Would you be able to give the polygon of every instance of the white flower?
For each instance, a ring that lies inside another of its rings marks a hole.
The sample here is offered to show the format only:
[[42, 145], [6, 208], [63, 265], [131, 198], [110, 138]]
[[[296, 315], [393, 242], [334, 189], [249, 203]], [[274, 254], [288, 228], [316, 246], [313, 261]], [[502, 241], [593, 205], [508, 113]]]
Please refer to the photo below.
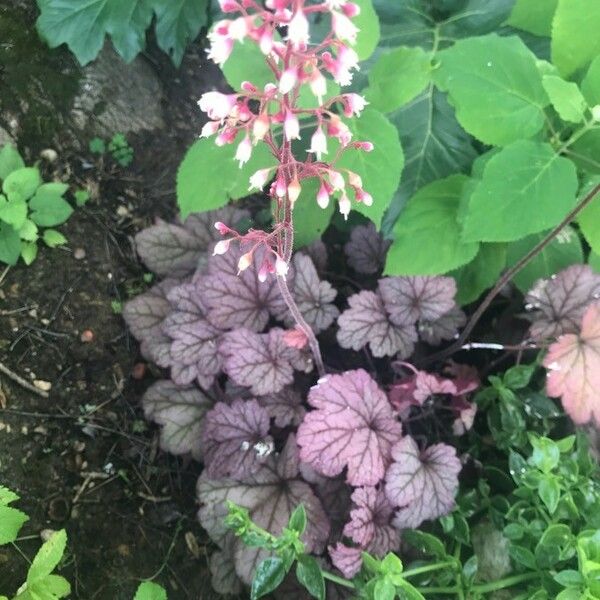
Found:
[[327, 81], [320, 71], [320, 70], [315, 68], [310, 76], [309, 83], [310, 88], [312, 93], [318, 98], [319, 104], [323, 104], [323, 97], [327, 91]]
[[250, 139], [248, 135], [247, 135], [238, 146], [236, 150], [235, 159], [239, 161], [241, 168], [250, 158], [252, 150], [252, 145]]
[[267, 169], [261, 169], [255, 172], [249, 179], [250, 184], [249, 191], [253, 189], [262, 190], [269, 178], [269, 174], [271, 169], [265, 168]]
[[213, 136], [218, 130], [220, 126], [218, 121], [208, 121], [203, 127], [200, 136], [201, 138]]
[[283, 71], [280, 78], [279, 83], [279, 92], [282, 94], [286, 94], [290, 92], [294, 87], [298, 81], [297, 68], [295, 67], [291, 67]]
[[317, 194], [317, 202], [319, 206], [323, 209], [327, 208], [329, 204], [330, 198], [326, 186], [322, 183]]
[[309, 41], [309, 23], [302, 9], [298, 9], [289, 22], [287, 31], [288, 35], [288, 40], [291, 41], [295, 48], [305, 47]]
[[208, 114], [209, 118], [221, 121], [225, 119], [231, 112], [236, 105], [236, 95], [233, 94], [229, 95], [218, 92], [208, 92], [203, 94], [198, 102], [200, 109]]
[[238, 269], [238, 273], [239, 272], [246, 270], [252, 263], [252, 252], [248, 252], [248, 253], [243, 254], [240, 258], [237, 265]]
[[296, 176], [290, 183], [287, 188], [288, 197], [293, 207], [301, 192], [301, 186]]
[[275, 267], [275, 271], [278, 276], [283, 277], [285, 278], [287, 274], [289, 269], [289, 265], [279, 256], [278, 255], [276, 260]]
[[284, 122], [284, 129], [286, 140], [290, 141], [294, 139], [300, 139], [299, 128], [299, 122], [295, 115], [291, 111], [287, 111]]
[[329, 180], [334, 190], [343, 190], [345, 187], [345, 182], [343, 176], [338, 171], [330, 170], [328, 172]]
[[356, 37], [358, 32], [360, 31], [348, 17], [343, 14], [336, 11], [332, 11], [332, 26], [336, 37], [342, 41], [345, 41], [353, 45], [356, 43]]
[[230, 37], [234, 40], [241, 41], [247, 36], [248, 32], [248, 25], [247, 21], [245, 17], [239, 17], [231, 22], [229, 26], [228, 32]]
[[229, 57], [233, 49], [233, 40], [231, 37], [223, 35], [216, 34], [208, 37], [211, 41], [211, 45], [209, 49], [207, 49], [207, 57], [221, 67]]
[[321, 126], [319, 125], [315, 131], [311, 138], [311, 147], [306, 151], [311, 152], [316, 154], [317, 160], [321, 161], [322, 154], [327, 154], [327, 140], [326, 136], [323, 131]]
[[343, 215], [345, 220], [347, 220], [349, 214], [351, 209], [351, 205], [350, 201], [345, 192], [343, 192], [339, 200], [339, 212]]
[[213, 251], [213, 256], [225, 254], [228, 250], [231, 242], [231, 240], [221, 240], [216, 243], [214, 248]]
[[349, 114], [346, 116], [352, 116], [352, 114], [359, 116], [361, 112], [365, 107], [369, 103], [361, 96], [355, 93], [350, 93], [344, 95], [349, 110]]

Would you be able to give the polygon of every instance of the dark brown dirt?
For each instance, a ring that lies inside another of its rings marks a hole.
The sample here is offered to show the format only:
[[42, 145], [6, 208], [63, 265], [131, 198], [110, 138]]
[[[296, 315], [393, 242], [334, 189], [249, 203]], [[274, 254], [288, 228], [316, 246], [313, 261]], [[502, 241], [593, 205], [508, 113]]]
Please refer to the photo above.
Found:
[[[17, 506], [31, 515], [16, 546], [0, 547], [0, 593], [12, 594], [24, 579], [30, 561], [39, 547], [41, 530], [66, 528], [69, 537], [68, 554], [60, 572], [72, 582], [74, 599], [130, 600], [140, 580], [152, 577], [167, 588], [170, 600], [215, 598], [206, 564], [211, 545], [196, 521], [194, 488], [200, 465], [166, 455], [157, 448], [157, 432], [145, 423], [139, 402], [143, 392], [158, 374], [141, 361], [135, 341], [129, 336], [119, 312], [120, 304], [146, 287], [145, 271], [135, 256], [131, 237], [158, 216], [168, 217], [174, 213], [175, 168], [202, 125], [195, 103], [201, 92], [217, 81], [215, 72], [205, 65], [200, 44], [191, 49], [177, 72], [160, 53], [150, 49], [146, 57], [159, 74], [166, 90], [167, 128], [130, 138], [136, 156], [128, 170], [74, 152], [67, 139], [51, 141], [59, 151], [58, 162], [46, 167], [47, 179], [59, 174], [76, 189], [86, 184], [92, 191], [92, 199], [61, 228], [70, 241], [66, 249], [41, 248], [35, 264], [0, 271], [0, 362], [30, 382], [48, 382], [51, 386], [49, 399], [36, 396], [0, 373], [0, 484], [14, 489], [22, 496]], [[30, 158], [48, 142], [40, 140], [20, 149]]]

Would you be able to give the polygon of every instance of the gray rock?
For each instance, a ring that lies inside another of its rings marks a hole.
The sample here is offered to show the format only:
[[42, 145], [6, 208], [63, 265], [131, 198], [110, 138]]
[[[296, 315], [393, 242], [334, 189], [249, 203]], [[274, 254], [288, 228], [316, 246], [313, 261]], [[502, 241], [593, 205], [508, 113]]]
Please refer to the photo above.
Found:
[[7, 131], [1, 127], [0, 128], [0, 149], [4, 147], [6, 145], [10, 144], [14, 145], [14, 141], [13, 138], [8, 131]]
[[139, 56], [130, 64], [126, 64], [107, 43], [95, 61], [84, 68], [80, 82], [80, 91], [74, 101], [71, 114], [75, 127], [89, 134], [107, 137], [119, 132], [130, 133], [159, 128], [164, 125], [162, 108], [163, 90], [157, 75], [143, 58]]

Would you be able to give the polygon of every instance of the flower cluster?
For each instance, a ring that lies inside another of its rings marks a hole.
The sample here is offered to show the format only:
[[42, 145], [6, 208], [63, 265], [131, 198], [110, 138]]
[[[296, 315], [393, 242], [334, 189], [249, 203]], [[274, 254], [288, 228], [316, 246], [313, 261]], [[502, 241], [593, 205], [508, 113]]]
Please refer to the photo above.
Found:
[[[351, 83], [353, 70], [358, 68], [358, 55], [352, 48], [359, 30], [351, 19], [361, 11], [356, 4], [342, 0], [326, 0], [322, 3], [305, 6], [305, 0], [267, 0], [264, 7], [254, 0], [220, 0], [221, 10], [233, 17], [218, 22], [209, 35], [210, 42], [209, 57], [220, 66], [229, 58], [236, 42], [249, 41], [258, 45], [274, 78], [261, 89], [249, 81], [243, 82], [240, 93], [226, 94], [214, 91], [205, 93], [198, 103], [210, 119], [202, 129], [201, 137], [216, 136], [216, 145], [237, 143], [236, 158], [242, 166], [250, 159], [255, 144], [266, 143], [276, 161], [276, 165], [258, 170], [250, 178], [250, 190], [261, 190], [270, 182], [269, 194], [274, 202], [275, 227], [271, 233], [252, 231], [242, 237], [221, 223], [215, 224], [221, 235], [231, 235], [215, 248], [216, 253], [226, 252], [232, 240], [249, 243], [250, 249], [240, 258], [239, 271], [247, 268], [257, 247], [262, 245], [274, 255], [274, 260], [267, 258], [261, 268], [261, 279], [272, 273], [285, 277], [290, 257], [293, 206], [301, 194], [303, 179], [316, 177], [320, 182], [316, 200], [320, 207], [327, 208], [332, 196], [336, 197], [340, 211], [346, 218], [351, 209], [351, 198], [366, 205], [372, 205], [373, 198], [364, 188], [360, 175], [346, 168], [336, 168], [336, 164], [343, 152], [351, 148], [369, 152], [374, 148], [369, 141], [352, 140], [352, 133], [341, 117], [359, 116], [367, 103], [358, 93], [328, 94], [334, 88]], [[311, 41], [309, 19], [318, 12], [331, 21], [330, 31], [321, 42]], [[297, 160], [292, 150], [292, 142], [300, 138], [300, 130], [306, 127], [314, 127], [307, 156]], [[300, 102], [300, 89], [307, 85], [315, 99], [315, 107], [306, 107], [306, 100]], [[329, 145], [336, 146], [329, 163], [323, 160], [324, 155], [329, 155]], [[278, 33], [286, 29], [284, 39]]]

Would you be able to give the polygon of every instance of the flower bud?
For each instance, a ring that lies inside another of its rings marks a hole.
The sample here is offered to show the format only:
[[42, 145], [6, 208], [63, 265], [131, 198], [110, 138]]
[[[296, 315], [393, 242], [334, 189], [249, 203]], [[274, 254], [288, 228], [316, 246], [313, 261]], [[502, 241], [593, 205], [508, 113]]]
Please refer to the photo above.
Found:
[[288, 197], [293, 207], [301, 192], [301, 186], [296, 176], [295, 176], [288, 186], [287, 191]]
[[252, 263], [252, 252], [248, 252], [248, 253], [243, 254], [240, 258], [237, 265], [238, 269], [238, 272], [241, 272], [247, 269]]
[[275, 188], [275, 192], [278, 197], [282, 198], [286, 195], [287, 189], [284, 176], [280, 173], [279, 173], [276, 180]]
[[362, 180], [360, 176], [356, 173], [348, 170], [347, 172], [350, 185], [356, 188], [362, 188]]
[[291, 111], [287, 110], [284, 122], [284, 128], [285, 136], [288, 141], [295, 139], [300, 139], [299, 128], [299, 122], [295, 115]]
[[369, 193], [362, 189], [357, 189], [355, 195], [356, 199], [358, 202], [362, 202], [365, 206], [372, 206], [373, 202], [373, 198], [372, 197]]
[[258, 272], [258, 280], [262, 283], [264, 283], [267, 279], [268, 275], [272, 270], [272, 266], [269, 261], [265, 259], [262, 264]]
[[355, 142], [354, 144], [357, 149], [360, 149], [367, 152], [371, 152], [374, 148], [374, 146], [371, 142], [365, 141], [358, 141], [360, 142]]
[[271, 30], [267, 27], [265, 27], [260, 35], [259, 40], [259, 47], [261, 51], [265, 55], [269, 55], [273, 48], [273, 35]]
[[241, 85], [242, 90], [243, 90], [249, 93], [257, 93], [258, 89], [251, 82], [247, 81], [243, 81]]
[[327, 188], [324, 183], [322, 183], [317, 194], [317, 202], [320, 208], [325, 209], [329, 204], [330, 199], [329, 194]]
[[216, 133], [220, 126], [219, 122], [215, 121], [208, 121], [203, 127], [201, 131], [200, 137], [202, 138], [209, 137]]
[[275, 267], [275, 271], [278, 277], [279, 276], [285, 278], [287, 274], [289, 269], [289, 265], [279, 256], [278, 255], [276, 260]]
[[345, 15], [349, 18], [353, 18], [360, 14], [360, 6], [352, 2], [347, 2], [341, 6], [342, 10]]
[[291, 67], [285, 70], [284, 70], [280, 77], [279, 84], [279, 92], [282, 94], [287, 94], [293, 89], [296, 84], [298, 80], [298, 71], [296, 67]]
[[253, 124], [253, 134], [255, 143], [263, 139], [268, 132], [270, 128], [270, 120], [267, 114], [263, 112], [258, 115], [255, 120]]
[[329, 170], [328, 173], [329, 180], [334, 190], [338, 191], [345, 189], [345, 182], [342, 174], [337, 171], [333, 170]]
[[231, 242], [230, 238], [229, 240], [221, 240], [216, 243], [213, 250], [213, 256], [225, 254], [228, 250]]
[[247, 135], [238, 146], [235, 155], [235, 159], [239, 161], [240, 169], [249, 160], [251, 155], [252, 149], [252, 145], [250, 139], [248, 135]]
[[219, 221], [218, 221], [216, 222], [215, 222], [214, 226], [221, 235], [225, 235], [232, 231], [230, 228], [223, 223]]
[[257, 171], [249, 178], [250, 186], [248, 189], [249, 191], [254, 189], [261, 190], [265, 187], [264, 186], [268, 180], [270, 171], [271, 169], [266, 168]]
[[219, 0], [219, 5], [222, 12], [227, 13], [232, 12], [236, 12], [240, 10], [240, 6], [233, 0]]
[[311, 147], [306, 151], [311, 152], [316, 154], [317, 160], [321, 161], [322, 154], [327, 154], [327, 139], [323, 131], [321, 126], [319, 125], [315, 131], [311, 138]]
[[327, 91], [327, 81], [318, 68], [314, 68], [312, 72], [309, 77], [309, 85], [312, 93], [318, 98], [319, 104], [323, 104], [323, 97]]
[[339, 200], [339, 212], [343, 215], [345, 220], [347, 220], [349, 214], [351, 209], [351, 205], [350, 201], [345, 192], [343, 192]]

